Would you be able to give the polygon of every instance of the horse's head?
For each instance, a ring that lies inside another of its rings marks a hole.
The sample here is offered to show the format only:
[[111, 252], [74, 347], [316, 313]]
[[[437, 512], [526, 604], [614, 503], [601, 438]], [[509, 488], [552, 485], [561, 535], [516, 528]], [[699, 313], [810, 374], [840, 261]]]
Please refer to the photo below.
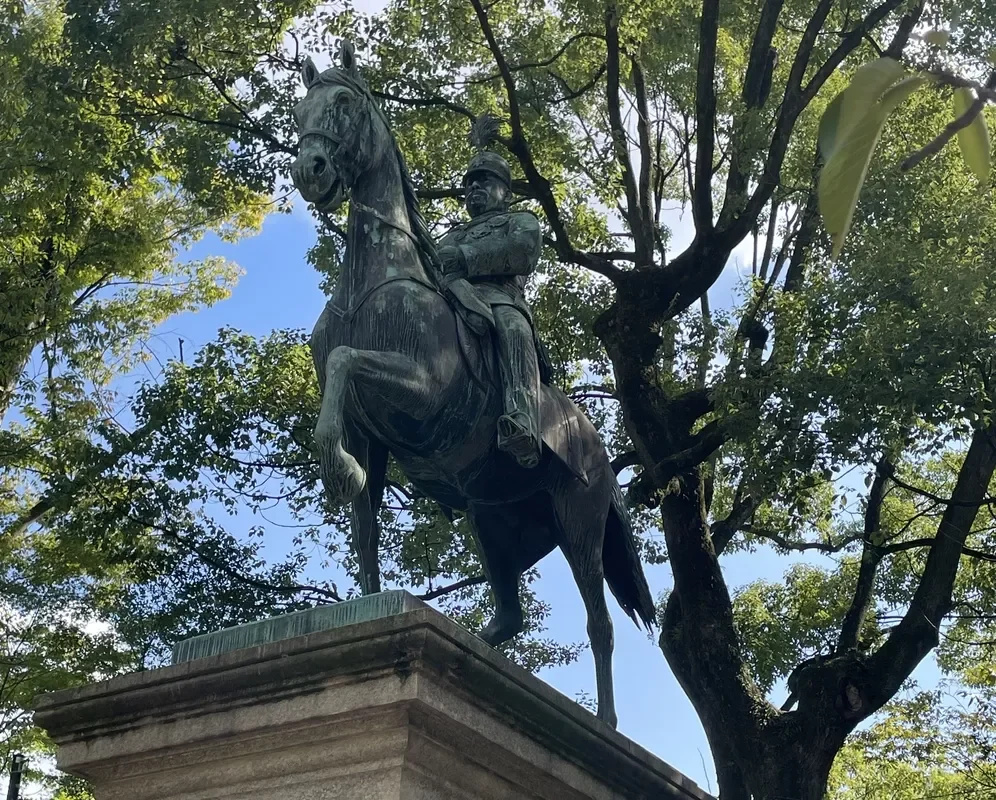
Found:
[[340, 53], [340, 65], [320, 73], [310, 58], [306, 59], [301, 76], [308, 93], [292, 110], [299, 129], [299, 153], [291, 169], [293, 182], [305, 200], [312, 203], [321, 211], [333, 212], [345, 202], [357, 178], [377, 162], [385, 143], [389, 141], [386, 126], [357, 69], [352, 45], [344, 41]]

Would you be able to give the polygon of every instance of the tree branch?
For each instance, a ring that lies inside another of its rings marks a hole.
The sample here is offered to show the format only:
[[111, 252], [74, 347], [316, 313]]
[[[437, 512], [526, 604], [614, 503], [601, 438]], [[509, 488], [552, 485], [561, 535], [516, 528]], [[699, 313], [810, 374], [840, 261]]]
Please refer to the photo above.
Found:
[[719, 556], [732, 539], [744, 526], [757, 509], [759, 502], [750, 496], [745, 496], [738, 490], [731, 511], [727, 517], [715, 523], [712, 527], [712, 534], [713, 546]]
[[843, 620], [836, 651], [840, 653], [857, 647], [860, 631], [870, 604], [875, 577], [879, 565], [884, 555], [883, 551], [875, 545], [874, 540], [880, 529], [881, 513], [890, 475], [895, 471], [889, 459], [883, 458], [877, 466], [876, 475], [871, 486], [865, 512], [862, 555], [853, 598]]
[[[920, 538], [892, 544], [882, 548], [884, 554], [888, 555], [913, 549], [925, 547], [932, 547], [937, 541], [936, 537], [929, 538]], [[961, 554], [968, 557], [990, 562], [996, 562], [996, 553], [987, 552], [965, 546], [967, 547], [962, 547]]]
[[465, 117], [474, 123], [476, 116], [466, 107], [438, 95], [427, 97], [405, 97], [378, 90], [371, 90], [371, 94], [377, 98], [407, 106], [419, 108], [424, 107], [440, 107], [448, 109]]
[[694, 184], [691, 188], [691, 204], [697, 235], [703, 235], [713, 230], [712, 181], [715, 144], [714, 129], [716, 114], [715, 74], [720, 4], [719, 0], [703, 0], [700, 20], [696, 91], [696, 153], [694, 171]]
[[18, 537], [53, 510], [68, 508], [76, 494], [94, 481], [122, 458], [132, 452], [147, 438], [161, 427], [164, 421], [156, 415], [152, 415], [150, 420], [130, 434], [121, 438], [108, 450], [99, 449], [92, 465], [82, 471], [74, 478], [64, 483], [56, 485], [6, 529], [0, 538]]
[[869, 660], [869, 679], [867, 685], [868, 713], [872, 713], [891, 698], [924, 657], [938, 644], [940, 623], [951, 607], [952, 592], [963, 548], [996, 469], [996, 432], [990, 427], [975, 431], [957, 479], [952, 498], [941, 519], [922, 574], [908, 610], [883, 645]]
[[919, 21], [923, 13], [926, 4], [925, 0], [919, 0], [916, 6], [912, 8], [902, 17], [892, 40], [884, 55], [897, 60], [901, 58], [913, 29]]
[[795, 56], [761, 177], [742, 214], [732, 220], [723, 230], [724, 242], [732, 248], [749, 233], [780, 181], [780, 172], [796, 120], [826, 81], [848, 55], [860, 45], [865, 35], [903, 4], [906, 0], [887, 0], [871, 10], [856, 27], [842, 35], [841, 41], [828, 58], [815, 72], [803, 89], [802, 84], [816, 40], [833, 5], [833, 0], [821, 0], [805, 29]]
[[952, 506], [963, 506], [971, 508], [978, 508], [983, 506], [996, 504], [996, 497], [989, 495], [985, 496], [978, 501], [959, 501], [954, 495], [950, 498], [944, 498], [936, 494], [912, 485], [895, 475], [890, 477], [894, 483], [901, 488], [926, 498], [938, 504]]
[[606, 32], [607, 66], [606, 76], [607, 110], [615, 159], [620, 169], [626, 198], [626, 206], [619, 209], [636, 238], [636, 245], [640, 250], [639, 197], [633, 167], [629, 154], [629, 144], [621, 114], [620, 73], [620, 52], [618, 27], [619, 11], [614, 1], [606, 4], [605, 18]]
[[[901, 171], [907, 171], [915, 167], [927, 158], [940, 152], [943, 148], [957, 133], [970, 125], [979, 114], [983, 113], [988, 98], [984, 93], [980, 93], [966, 111], [956, 119], [946, 125], [944, 129], [934, 139], [914, 153], [904, 159], [900, 166]], [[996, 88], [996, 71], [994, 71], [987, 81], [986, 88], [991, 90]]]
[[[514, 73], [530, 69], [543, 68], [551, 66], [564, 55], [571, 45], [582, 39], [587, 38], [605, 40], [601, 34], [589, 32], [581, 32], [571, 35], [554, 54], [546, 59], [509, 66], [508, 71]], [[503, 77], [501, 72], [483, 77], [464, 80], [458, 83], [469, 85], [487, 83]]]
[[638, 60], [633, 56], [631, 64], [638, 115], [637, 125], [640, 150], [640, 171], [638, 189], [638, 208], [633, 210], [638, 214], [639, 227], [634, 232], [634, 242], [637, 253], [637, 265], [647, 266], [651, 264], [655, 238], [652, 211], [651, 181], [654, 156], [650, 133], [650, 115], [644, 73]]
[[630, 450], [617, 456], [611, 460], [611, 466], [614, 473], [618, 476], [620, 472], [627, 468], [639, 465], [640, 461], [639, 454], [634, 450]]
[[798, 551], [808, 551], [813, 550], [828, 554], [839, 552], [862, 538], [859, 534], [845, 538], [836, 543], [824, 542], [795, 542], [788, 539], [783, 535], [770, 530], [763, 529], [752, 526], [746, 526], [745, 530], [752, 535], [766, 539], [787, 550]]
[[[772, 42], [784, 0], [765, 0], [753, 38], [742, 90], [742, 99], [748, 116], [761, 105], [760, 96]], [[738, 119], [731, 144], [732, 155], [723, 206], [720, 214], [721, 226], [743, 207], [748, 183], [748, 175], [743, 171], [741, 153], [744, 148], [743, 137], [747, 118]]]
[[482, 575], [467, 578], [456, 582], [427, 592], [418, 596], [422, 601], [429, 601], [464, 588], [481, 584], [487, 581], [486, 576]]
[[577, 264], [600, 274], [616, 282], [624, 272], [610, 262], [576, 250], [571, 243], [549, 180], [541, 174], [536, 165], [524, 133], [514, 77], [497, 40], [481, 0], [471, 0], [484, 36], [501, 75], [509, 106], [511, 137], [503, 142], [519, 162], [536, 198], [542, 207], [554, 236], [555, 247], [558, 257], [563, 261]]

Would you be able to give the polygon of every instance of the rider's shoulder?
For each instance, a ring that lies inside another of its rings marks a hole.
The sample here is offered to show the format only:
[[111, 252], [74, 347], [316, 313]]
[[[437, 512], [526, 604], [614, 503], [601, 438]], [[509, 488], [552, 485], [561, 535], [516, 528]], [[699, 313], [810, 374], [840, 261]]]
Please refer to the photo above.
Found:
[[506, 221], [519, 227], [534, 228], [539, 228], [539, 218], [533, 211], [525, 209], [519, 210], [511, 210], [505, 213]]

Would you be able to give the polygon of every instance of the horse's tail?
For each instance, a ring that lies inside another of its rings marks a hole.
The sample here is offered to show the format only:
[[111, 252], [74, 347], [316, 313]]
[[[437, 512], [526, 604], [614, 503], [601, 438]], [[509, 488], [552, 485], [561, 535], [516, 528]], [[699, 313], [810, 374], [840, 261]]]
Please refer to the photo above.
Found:
[[611, 503], [606, 525], [602, 556], [605, 577], [611, 591], [619, 604], [639, 627], [641, 619], [648, 631], [654, 627], [656, 617], [654, 604], [637, 549], [630, 518], [618, 482], [613, 479]]

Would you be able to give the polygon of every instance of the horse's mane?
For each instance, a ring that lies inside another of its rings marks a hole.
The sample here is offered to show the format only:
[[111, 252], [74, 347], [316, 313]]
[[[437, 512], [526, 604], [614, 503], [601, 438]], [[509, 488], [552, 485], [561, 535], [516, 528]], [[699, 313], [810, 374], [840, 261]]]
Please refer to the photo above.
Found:
[[319, 80], [325, 83], [340, 83], [363, 95], [383, 124], [396, 157], [401, 177], [403, 195], [410, 226], [416, 245], [416, 252], [427, 275], [438, 288], [441, 284], [442, 271], [436, 246], [420, 208], [413, 182], [404, 155], [401, 150], [388, 119], [371, 92], [359, 76], [338, 68], [333, 68], [319, 74]]
[[[424, 268], [432, 281], [438, 286], [442, 271], [436, 246], [421, 210], [412, 179], [403, 153], [398, 145], [391, 128], [387, 124], [387, 129], [397, 158], [400, 171], [404, 198], [410, 226], [417, 243], [417, 251]], [[386, 125], [386, 118], [378, 107], [379, 112]]]

